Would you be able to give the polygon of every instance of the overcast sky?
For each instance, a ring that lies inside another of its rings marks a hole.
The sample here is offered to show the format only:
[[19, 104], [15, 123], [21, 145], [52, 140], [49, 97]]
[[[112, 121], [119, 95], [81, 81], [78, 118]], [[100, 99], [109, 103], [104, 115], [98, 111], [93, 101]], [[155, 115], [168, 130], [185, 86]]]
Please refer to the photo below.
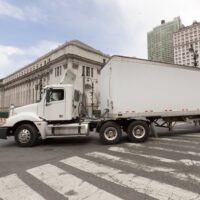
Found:
[[67, 41], [75, 39], [79, 40], [107, 54], [118, 54], [143, 58], [147, 58], [147, 32], [151, 30], [155, 26], [159, 25], [161, 20], [171, 21], [175, 17], [180, 16], [184, 25], [189, 25], [195, 20], [200, 21], [200, 0], [108, 0], [0, 0], [0, 78], [4, 77], [38, 58], [50, 50]]

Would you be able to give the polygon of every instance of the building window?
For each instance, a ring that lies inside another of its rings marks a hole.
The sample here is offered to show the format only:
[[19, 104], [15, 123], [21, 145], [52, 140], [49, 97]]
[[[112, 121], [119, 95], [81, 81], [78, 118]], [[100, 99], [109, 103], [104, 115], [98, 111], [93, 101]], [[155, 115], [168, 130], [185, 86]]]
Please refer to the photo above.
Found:
[[62, 75], [62, 66], [59, 66], [55, 68], [55, 77], [57, 77]]
[[82, 66], [82, 76], [85, 76], [85, 66]]
[[86, 76], [90, 76], [90, 68], [88, 67], [86, 67]]
[[62, 66], [60, 66], [60, 77], [62, 74]]
[[59, 76], [59, 70], [60, 72], [59, 67], [55, 68], [57, 69], [57, 76]]
[[93, 77], [93, 71], [94, 71], [92, 67], [91, 69], [91, 77]]

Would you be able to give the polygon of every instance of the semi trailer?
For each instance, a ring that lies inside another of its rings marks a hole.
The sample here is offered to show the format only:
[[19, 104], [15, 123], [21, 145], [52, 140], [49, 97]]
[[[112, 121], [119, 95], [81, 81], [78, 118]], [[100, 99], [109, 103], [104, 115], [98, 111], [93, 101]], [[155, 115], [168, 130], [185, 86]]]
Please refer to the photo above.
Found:
[[126, 132], [131, 142], [145, 142], [148, 138], [153, 126], [159, 126], [168, 128], [172, 127], [173, 122], [200, 119], [200, 95], [199, 91], [200, 81], [200, 70], [196, 67], [183, 66], [163, 63], [128, 57], [118, 56], [112, 56], [101, 70], [100, 93], [101, 98], [100, 105], [101, 115], [97, 117], [92, 116], [90, 117], [82, 112], [84, 108], [84, 94], [73, 85], [77, 77], [68, 69], [61, 84], [55, 85], [47, 85], [44, 89], [44, 93], [41, 102], [16, 108], [12, 105], [10, 109], [9, 116], [6, 121], [0, 128], [0, 138], [5, 139], [9, 136], [14, 136], [18, 145], [23, 147], [32, 146], [36, 143], [37, 139], [58, 138], [77, 136], [88, 136], [92, 130], [99, 134], [101, 141], [105, 144], [115, 144], [121, 142], [122, 132]]

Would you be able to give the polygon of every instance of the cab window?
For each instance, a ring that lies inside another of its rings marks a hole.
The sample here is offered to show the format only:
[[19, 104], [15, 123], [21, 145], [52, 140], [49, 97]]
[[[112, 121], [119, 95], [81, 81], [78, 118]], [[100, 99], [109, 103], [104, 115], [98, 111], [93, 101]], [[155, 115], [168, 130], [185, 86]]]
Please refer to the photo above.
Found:
[[60, 101], [64, 99], [64, 90], [62, 89], [49, 89], [47, 93], [47, 102]]

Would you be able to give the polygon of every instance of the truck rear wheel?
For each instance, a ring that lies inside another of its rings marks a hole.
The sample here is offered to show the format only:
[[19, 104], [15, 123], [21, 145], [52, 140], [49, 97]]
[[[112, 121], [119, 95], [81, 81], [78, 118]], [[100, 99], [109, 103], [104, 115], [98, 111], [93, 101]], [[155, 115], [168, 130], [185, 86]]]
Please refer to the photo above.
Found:
[[128, 129], [127, 133], [129, 138], [131, 142], [145, 142], [148, 138], [150, 130], [149, 127], [146, 122], [142, 121], [136, 121], [132, 122], [128, 127]]
[[105, 122], [107, 123], [103, 124], [100, 130], [100, 137], [101, 141], [105, 144], [116, 144], [120, 142], [121, 140], [122, 133], [121, 129], [119, 125], [113, 122]]
[[22, 147], [30, 147], [34, 145], [35, 145], [36, 142], [38, 138], [38, 133], [37, 128], [30, 124], [25, 124], [20, 126], [16, 129], [15, 134], [15, 140], [18, 145]]

